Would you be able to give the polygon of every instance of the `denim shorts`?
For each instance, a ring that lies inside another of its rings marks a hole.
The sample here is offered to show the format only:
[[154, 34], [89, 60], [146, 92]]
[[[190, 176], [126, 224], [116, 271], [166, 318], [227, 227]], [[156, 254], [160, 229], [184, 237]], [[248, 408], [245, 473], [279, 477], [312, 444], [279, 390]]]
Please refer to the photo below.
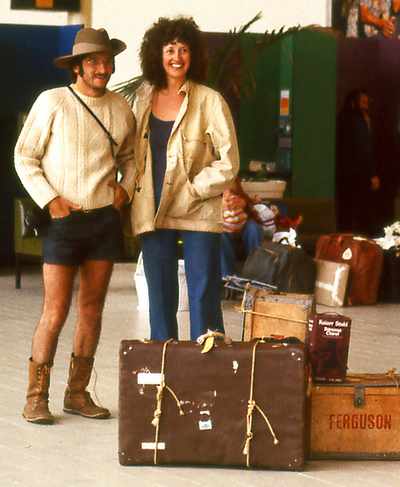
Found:
[[123, 240], [120, 214], [112, 205], [102, 208], [86, 211], [73, 211], [66, 217], [51, 219], [43, 237], [43, 262], [48, 264], [79, 265], [88, 260], [105, 260], [114, 261], [122, 258]]

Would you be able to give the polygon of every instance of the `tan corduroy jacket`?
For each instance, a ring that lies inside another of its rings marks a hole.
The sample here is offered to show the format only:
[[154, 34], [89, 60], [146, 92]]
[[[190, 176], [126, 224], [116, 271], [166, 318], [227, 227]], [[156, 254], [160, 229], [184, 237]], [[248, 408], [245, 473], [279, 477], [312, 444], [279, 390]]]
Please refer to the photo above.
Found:
[[185, 93], [185, 97], [173, 126], [167, 148], [167, 165], [159, 208], [155, 211], [151, 153], [149, 141], [149, 120], [153, 91], [153, 87], [146, 83], [139, 88], [133, 109], [137, 124], [135, 148], [136, 174], [136, 189], [133, 200], [132, 222], [135, 233], [139, 234], [159, 228], [216, 232], [222, 232], [222, 192], [234, 180], [239, 168], [239, 155], [234, 125], [229, 108], [221, 95], [217, 92], [203, 85], [188, 81], [182, 86], [181, 91]]

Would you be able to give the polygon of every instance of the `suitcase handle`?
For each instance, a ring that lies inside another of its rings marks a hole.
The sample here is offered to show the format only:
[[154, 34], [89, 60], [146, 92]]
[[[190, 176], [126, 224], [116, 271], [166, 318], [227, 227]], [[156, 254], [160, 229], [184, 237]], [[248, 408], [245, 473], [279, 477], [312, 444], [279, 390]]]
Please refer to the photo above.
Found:
[[219, 339], [223, 340], [226, 345], [230, 345], [232, 343], [232, 339], [228, 336], [221, 332], [215, 331], [217, 330], [212, 330], [208, 329], [206, 333], [198, 337], [196, 341], [199, 345], [204, 345], [201, 353], [206, 353], [210, 351], [214, 347], [215, 339]]

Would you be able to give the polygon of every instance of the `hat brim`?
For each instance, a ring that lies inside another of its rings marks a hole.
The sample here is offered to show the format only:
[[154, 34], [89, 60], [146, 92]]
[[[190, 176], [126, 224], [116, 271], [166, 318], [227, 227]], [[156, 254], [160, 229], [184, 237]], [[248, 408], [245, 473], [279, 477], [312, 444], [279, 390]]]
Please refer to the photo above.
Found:
[[[71, 68], [76, 61], [80, 58], [87, 55], [98, 52], [105, 52], [108, 50], [99, 44], [98, 48], [94, 48], [84, 52], [74, 55], [67, 55], [58, 57], [53, 60], [54, 65], [59, 68], [66, 69]], [[127, 47], [125, 43], [118, 39], [111, 39], [110, 42], [112, 55], [115, 56], [119, 54], [124, 51]]]

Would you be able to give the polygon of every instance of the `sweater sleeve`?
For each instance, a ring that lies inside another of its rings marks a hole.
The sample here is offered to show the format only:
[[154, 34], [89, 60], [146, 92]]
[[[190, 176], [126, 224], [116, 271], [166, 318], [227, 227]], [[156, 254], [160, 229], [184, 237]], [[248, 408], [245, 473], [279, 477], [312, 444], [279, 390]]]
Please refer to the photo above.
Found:
[[34, 201], [42, 208], [59, 195], [48, 182], [44, 174], [41, 163], [42, 158], [46, 151], [46, 147], [51, 136], [52, 123], [54, 118], [54, 114], [57, 108], [57, 102], [53, 102], [48, 92], [43, 92], [37, 99], [32, 107], [25, 123], [19, 136], [15, 149], [14, 159], [16, 171], [23, 185]]
[[136, 122], [132, 112], [129, 108], [128, 119], [128, 132], [117, 155], [117, 162], [118, 168], [123, 177], [120, 183], [128, 195], [130, 200], [132, 199], [134, 193], [135, 179], [134, 148], [136, 126]]

